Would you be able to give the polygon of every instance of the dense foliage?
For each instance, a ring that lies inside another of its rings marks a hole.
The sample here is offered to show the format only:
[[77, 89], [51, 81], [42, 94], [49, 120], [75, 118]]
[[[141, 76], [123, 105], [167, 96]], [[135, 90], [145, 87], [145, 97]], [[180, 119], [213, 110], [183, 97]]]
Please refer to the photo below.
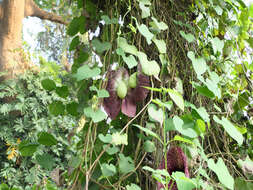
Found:
[[[1, 147], [5, 149], [7, 154], [1, 154], [1, 164], [5, 167], [1, 171], [2, 181], [12, 187], [24, 187], [29, 184], [36, 189], [124, 189], [128, 190], [169, 189], [189, 190], [196, 189], [253, 189], [253, 149], [252, 135], [253, 127], [252, 108], [253, 66], [251, 57], [253, 45], [252, 31], [253, 5], [248, 7], [240, 0], [198, 0], [192, 1], [180, 0], [174, 1], [148, 0], [126, 1], [115, 0], [107, 1], [75, 0], [71, 7], [79, 13], [70, 23], [66, 31], [72, 40], [68, 51], [75, 53], [71, 72], [59, 77], [62, 71], [57, 69], [58, 74], [42, 73], [27, 75], [13, 86], [11, 82], [1, 89], [1, 97], [16, 96], [14, 101], [0, 106], [2, 131], [1, 136]], [[8, 175], [23, 170], [32, 173], [34, 167], [43, 167], [39, 176], [41, 182], [16, 178], [9, 178]], [[13, 162], [6, 161], [12, 155]], [[9, 188], [3, 183], [2, 188]], [[13, 110], [19, 110], [17, 115]], [[49, 175], [52, 170], [54, 175]]]

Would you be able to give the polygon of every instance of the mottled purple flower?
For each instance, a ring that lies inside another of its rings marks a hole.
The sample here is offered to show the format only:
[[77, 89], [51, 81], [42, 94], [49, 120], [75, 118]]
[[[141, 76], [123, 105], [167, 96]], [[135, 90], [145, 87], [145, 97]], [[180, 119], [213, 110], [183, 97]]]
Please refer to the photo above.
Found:
[[137, 81], [136, 79], [137, 84], [135, 88], [132, 88], [128, 87], [127, 93], [125, 98], [121, 99], [118, 97], [117, 93], [117, 89], [118, 81], [125, 81], [127, 84], [129, 78], [128, 71], [124, 68], [120, 68], [116, 71], [109, 71], [108, 83], [106, 89], [109, 93], [111, 97], [105, 98], [104, 97], [104, 101], [103, 105], [105, 109], [105, 110], [111, 119], [115, 119], [119, 113], [121, 109], [122, 113], [130, 117], [134, 117], [136, 114], [136, 103], [145, 100], [149, 92], [150, 91], [142, 87], [145, 86], [150, 86], [150, 84], [149, 77], [139, 72], [137, 75]]
[[[183, 172], [184, 172], [186, 177], [189, 177], [189, 173], [188, 168], [187, 159], [184, 153], [180, 147], [174, 147], [176, 146], [172, 147], [171, 147], [167, 153], [167, 170], [170, 175], [174, 172], [178, 171]], [[171, 190], [176, 190], [178, 189], [176, 184], [174, 181], [172, 189], [170, 186], [171, 186], [173, 181], [171, 179], [168, 185], [169, 189], [171, 188]], [[165, 169], [165, 162], [164, 157], [159, 167], [159, 169]], [[158, 182], [157, 184], [158, 190], [165, 188], [163, 184]]]

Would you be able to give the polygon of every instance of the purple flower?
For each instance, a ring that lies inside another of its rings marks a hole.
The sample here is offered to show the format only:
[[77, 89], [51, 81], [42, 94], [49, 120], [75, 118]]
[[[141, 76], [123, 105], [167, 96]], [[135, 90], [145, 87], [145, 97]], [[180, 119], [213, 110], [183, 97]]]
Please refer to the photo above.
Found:
[[[187, 159], [184, 153], [180, 147], [171, 147], [167, 153], [167, 170], [170, 175], [174, 172], [178, 171], [183, 172], [184, 172], [186, 177], [189, 177], [189, 173], [188, 168]], [[170, 186], [171, 186], [173, 182], [173, 188], [172, 186], [171, 190], [176, 190], [178, 189], [176, 183], [171, 180], [169, 181], [168, 187], [170, 190]], [[164, 157], [159, 167], [159, 169], [165, 169], [165, 162]], [[163, 184], [158, 182], [157, 184], [158, 190], [165, 188]]]
[[[124, 114], [130, 117], [134, 117], [136, 114], [136, 106], [137, 102], [143, 101], [147, 96], [149, 91], [142, 86], [150, 86], [150, 84], [149, 77], [141, 73], [137, 73], [136, 82], [137, 83], [135, 88], [130, 88], [128, 85], [129, 76], [128, 71], [124, 68], [119, 68], [118, 70], [114, 71], [109, 71], [109, 74], [108, 81], [106, 89], [109, 93], [111, 95], [107, 98], [104, 98], [104, 100], [103, 105], [105, 110], [111, 119], [115, 119], [121, 110], [123, 114]], [[122, 99], [118, 96], [117, 92], [120, 84], [122, 86], [122, 82], [126, 85], [127, 89], [127, 93], [125, 97]]]

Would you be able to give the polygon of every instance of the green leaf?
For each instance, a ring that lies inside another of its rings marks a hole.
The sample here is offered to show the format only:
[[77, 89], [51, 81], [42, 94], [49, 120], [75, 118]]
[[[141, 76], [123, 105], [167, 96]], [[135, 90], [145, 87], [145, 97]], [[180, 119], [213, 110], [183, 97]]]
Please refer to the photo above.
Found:
[[112, 176], [116, 174], [116, 167], [112, 164], [108, 164], [104, 163], [101, 165], [101, 169], [103, 176], [108, 177]]
[[85, 63], [88, 59], [89, 58], [89, 54], [87, 52], [81, 51], [80, 51], [77, 58], [75, 60], [76, 65], [77, 64], [81, 64]]
[[226, 166], [221, 158], [219, 158], [217, 163], [215, 164], [214, 160], [213, 159], [209, 159], [207, 163], [208, 163], [208, 167], [213, 171], [215, 172], [218, 177], [219, 181], [229, 189], [233, 190], [234, 188], [234, 180], [232, 176], [230, 174]]
[[115, 18], [110, 19], [107, 15], [102, 15], [104, 16], [100, 16], [102, 17], [100, 18], [104, 20], [106, 25], [115, 24], [119, 23], [117, 22], [119, 21]]
[[156, 98], [157, 99], [152, 99], [152, 102], [160, 106], [160, 107], [164, 107], [168, 109], [170, 111], [173, 105], [173, 102], [172, 101], [162, 102], [160, 99]]
[[140, 0], [139, 2], [139, 6], [142, 11], [142, 18], [146, 18], [150, 16], [150, 10], [149, 5], [150, 7], [151, 3], [149, 0]]
[[56, 92], [59, 96], [63, 98], [67, 98], [69, 94], [69, 91], [67, 86], [63, 86], [61, 87], [56, 87]]
[[39, 164], [39, 165], [48, 170], [52, 170], [55, 162], [55, 160], [53, 156], [47, 153], [46, 153], [42, 155], [38, 155], [37, 154], [36, 159]]
[[165, 89], [168, 94], [169, 92], [169, 94], [171, 98], [178, 107], [183, 111], [184, 111], [184, 101], [182, 95], [176, 91], [171, 89]]
[[105, 51], [109, 50], [111, 47], [112, 46], [110, 42], [106, 42], [102, 43], [97, 39], [93, 39], [95, 40], [91, 40], [93, 41], [91, 42], [93, 47], [95, 48], [96, 52], [100, 54], [104, 52]]
[[134, 68], [138, 64], [134, 56], [132, 55], [126, 56], [122, 48], [118, 48], [117, 50], [116, 48], [116, 52], [117, 54], [122, 56], [123, 60], [128, 66], [129, 70], [130, 69]]
[[141, 189], [138, 185], [131, 183], [130, 187], [129, 185], [126, 186], [126, 190], [141, 190]]
[[82, 158], [79, 156], [75, 156], [71, 157], [69, 162], [69, 166], [73, 168], [77, 168], [81, 163], [82, 162]]
[[144, 146], [144, 150], [147, 152], [154, 152], [156, 150], [156, 146], [155, 146], [154, 142], [150, 141], [151, 140], [147, 140], [146, 142], [145, 140]]
[[80, 43], [79, 36], [75, 36], [77, 37], [73, 38], [71, 42], [69, 47], [69, 51], [75, 50], [75, 49]]
[[211, 40], [211, 41], [214, 52], [215, 55], [217, 52], [223, 53], [222, 52], [224, 46], [224, 43], [222, 39], [221, 41], [218, 37], [216, 37]]
[[98, 90], [97, 87], [93, 86], [92, 85], [89, 89], [92, 91], [96, 91], [99, 98], [103, 98], [108, 97], [110, 96], [107, 90], [104, 89]]
[[154, 17], [152, 17], [153, 23], [154, 26], [159, 30], [167, 30], [168, 28], [168, 26], [163, 22], [158, 22], [156, 18]]
[[216, 115], [213, 117], [214, 121], [215, 121], [224, 127], [225, 131], [235, 140], [236, 140], [240, 147], [242, 144], [244, 139], [243, 136], [237, 129], [227, 118], [223, 117], [222, 116], [222, 120], [220, 120]]
[[193, 141], [190, 140], [182, 137], [178, 135], [177, 135], [175, 136], [174, 136], [173, 140], [182, 142], [194, 145]]
[[195, 37], [190, 33], [187, 34], [183, 31], [181, 31], [179, 32], [182, 37], [184, 38], [190, 43], [194, 41], [195, 41]]
[[52, 146], [57, 144], [57, 141], [54, 136], [46, 132], [42, 132], [38, 133], [38, 141], [40, 144], [48, 146]]
[[196, 60], [194, 52], [190, 51], [187, 54], [188, 58], [191, 59], [193, 65], [194, 71], [195, 71], [197, 75], [201, 75], [206, 72], [206, 71], [208, 67], [207, 68], [206, 62], [204, 58], [197, 58]]
[[159, 53], [164, 54], [165, 54], [167, 50], [166, 49], [166, 42], [165, 44], [164, 40], [159, 40], [155, 38], [153, 38], [153, 41], [157, 47], [159, 51]]
[[160, 72], [160, 67], [157, 62], [153, 60], [154, 61], [148, 61], [147, 56], [146, 54], [142, 52], [138, 52], [138, 55], [137, 55], [141, 64], [142, 69], [143, 73], [149, 76], [155, 75], [153, 76], [158, 76]]
[[19, 145], [19, 147], [18, 148], [22, 156], [32, 156], [34, 152], [36, 152], [37, 149], [39, 145], [38, 143], [31, 143], [27, 141], [22, 141]]
[[124, 155], [120, 153], [119, 156], [119, 171], [123, 174], [124, 174], [134, 171], [134, 169], [135, 169], [133, 160], [129, 157], [125, 157]]
[[82, 66], [83, 67], [78, 68], [77, 73], [73, 75], [77, 80], [78, 81], [80, 81], [84, 79], [87, 79], [98, 76], [101, 72], [101, 70], [97, 67], [96, 67], [92, 69], [90, 69], [90, 67], [86, 64]]
[[214, 6], [214, 8], [216, 12], [219, 16], [221, 16], [223, 12], [223, 10], [220, 6], [216, 5], [218, 6]]
[[61, 115], [63, 115], [65, 111], [65, 107], [63, 103], [60, 101], [56, 101], [52, 102], [49, 106], [49, 110], [51, 114], [56, 116]]
[[100, 109], [94, 110], [90, 107], [86, 107], [85, 109], [84, 107], [84, 113], [86, 116], [91, 118], [94, 123], [97, 123], [107, 118], [107, 115]]
[[128, 145], [128, 137], [126, 133], [125, 134], [121, 134], [118, 132], [116, 132], [112, 134], [112, 139], [111, 143], [115, 145], [120, 145], [125, 144], [123, 145]]
[[66, 105], [66, 109], [69, 114], [73, 116], [77, 116], [78, 114], [78, 109], [77, 111], [78, 107], [79, 104], [75, 102], [72, 102]]
[[119, 152], [119, 148], [117, 146], [113, 145], [113, 147], [111, 147], [107, 148], [107, 145], [104, 145], [103, 148], [107, 150], [105, 151], [110, 155], [112, 155], [118, 152]]
[[209, 115], [204, 107], [201, 107], [197, 109], [196, 108], [194, 109], [201, 118], [206, 122], [210, 122]]
[[158, 122], [162, 125], [163, 123], [163, 117], [164, 113], [163, 115], [163, 110], [160, 108], [157, 109], [155, 105], [154, 104], [150, 104], [148, 107], [148, 113], [151, 119], [152, 119]]
[[186, 177], [184, 173], [183, 172], [179, 172], [177, 171], [172, 173], [172, 177], [175, 179], [177, 186], [178, 190], [191, 190], [195, 188], [196, 188], [197, 185], [195, 183], [192, 179]]
[[253, 162], [249, 157], [248, 155], [245, 160], [243, 160], [239, 159], [237, 162], [238, 166], [243, 170], [245, 174], [249, 174], [252, 175], [253, 173]]
[[130, 45], [128, 44], [126, 39], [122, 37], [119, 37], [117, 43], [118, 41], [118, 47], [122, 49], [125, 53], [129, 53], [135, 55], [137, 55], [138, 50], [137, 49], [134, 45]]
[[146, 25], [142, 24], [140, 26], [136, 20], [136, 24], [139, 31], [146, 39], [149, 46], [152, 42], [153, 41], [151, 41], [154, 36], [155, 35], [151, 33]]
[[49, 79], [44, 79], [43, 81], [42, 79], [42, 83], [41, 81], [42, 87], [46, 90], [51, 91], [55, 89], [56, 87], [56, 85], [54, 81]]
[[180, 118], [178, 116], [174, 116], [173, 118], [173, 122], [175, 129], [183, 135], [191, 138], [196, 138], [197, 136], [196, 132], [190, 127], [188, 127], [184, 125], [184, 121]]
[[112, 135], [110, 134], [106, 134], [106, 136], [102, 135], [104, 134], [99, 134], [98, 136], [101, 141], [105, 143], [111, 143], [112, 141]]
[[200, 119], [197, 119], [196, 122], [196, 128], [195, 129], [196, 131], [199, 135], [205, 133], [206, 129], [206, 126], [204, 121]]
[[196, 88], [197, 91], [202, 95], [212, 99], [216, 97], [215, 96], [213, 92], [209, 90], [206, 86], [201, 86], [194, 82], [193, 83], [193, 87]]
[[252, 190], [253, 188], [253, 183], [251, 182], [246, 181], [242, 178], [236, 178], [235, 181], [235, 190]]
[[79, 16], [81, 17], [75, 17], [70, 23], [68, 27], [67, 34], [71, 36], [73, 36], [77, 34], [79, 31], [81, 34], [85, 33], [86, 30], [84, 26], [85, 26], [86, 18], [83, 16]]
[[135, 124], [133, 125], [139, 128], [139, 129], [143, 131], [148, 135], [150, 135], [154, 137], [160, 141], [162, 144], [162, 142], [158, 135], [152, 131], [146, 128], [141, 127], [140, 125]]

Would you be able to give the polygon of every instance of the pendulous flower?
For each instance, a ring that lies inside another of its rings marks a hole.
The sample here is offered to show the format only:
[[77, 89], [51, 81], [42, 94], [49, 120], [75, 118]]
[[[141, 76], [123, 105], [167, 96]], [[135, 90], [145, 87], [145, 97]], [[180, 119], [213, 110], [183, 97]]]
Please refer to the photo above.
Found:
[[149, 77], [143, 74], [139, 71], [139, 72], [133, 74], [129, 77], [128, 71], [124, 68], [119, 68], [118, 70], [114, 71], [109, 71], [109, 74], [108, 81], [106, 89], [109, 93], [110, 95], [109, 97], [104, 99], [103, 107], [111, 119], [115, 119], [121, 110], [123, 114], [124, 114], [130, 117], [134, 117], [136, 114], [136, 106], [137, 102], [144, 101], [147, 96], [149, 92], [150, 91], [142, 87], [145, 86], [150, 86], [150, 84]]
[[[170, 175], [174, 172], [178, 171], [183, 172], [184, 172], [186, 177], [189, 177], [189, 173], [188, 169], [187, 158], [181, 148], [173, 146], [173, 147], [170, 148], [167, 153], [167, 170]], [[174, 190], [178, 190], [176, 183], [171, 180], [170, 181], [168, 185], [168, 189]], [[166, 169], [165, 166], [165, 162], [164, 157], [159, 167], [159, 169]], [[159, 190], [163, 188], [165, 188], [163, 184], [158, 182], [157, 185], [157, 189]], [[171, 186], [171, 185], [173, 185], [172, 189]]]

